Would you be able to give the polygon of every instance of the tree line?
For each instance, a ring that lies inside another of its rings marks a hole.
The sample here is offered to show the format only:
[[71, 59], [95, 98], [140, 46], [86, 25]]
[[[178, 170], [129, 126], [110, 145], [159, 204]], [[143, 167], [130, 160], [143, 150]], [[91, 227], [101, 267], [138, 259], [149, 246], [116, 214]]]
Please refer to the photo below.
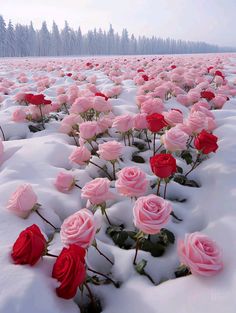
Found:
[[32, 22], [28, 25], [23, 25], [19, 24], [13, 25], [10, 20], [7, 25], [2, 16], [0, 16], [0, 57], [15, 57], [38, 56], [48, 56], [91, 55], [106, 55], [165, 54], [203, 53], [227, 51], [234, 51], [230, 48], [222, 49], [216, 45], [208, 44], [204, 42], [197, 42], [178, 40], [167, 38], [165, 39], [154, 36], [150, 37], [140, 36], [136, 38], [133, 34], [129, 35], [128, 31], [124, 28], [121, 34], [115, 31], [111, 24], [108, 31], [105, 31], [100, 28], [98, 29], [90, 30], [83, 34], [80, 27], [76, 30], [72, 29], [66, 20], [63, 29], [59, 30], [57, 24], [53, 22], [51, 31], [44, 20], [39, 30], [35, 29]]

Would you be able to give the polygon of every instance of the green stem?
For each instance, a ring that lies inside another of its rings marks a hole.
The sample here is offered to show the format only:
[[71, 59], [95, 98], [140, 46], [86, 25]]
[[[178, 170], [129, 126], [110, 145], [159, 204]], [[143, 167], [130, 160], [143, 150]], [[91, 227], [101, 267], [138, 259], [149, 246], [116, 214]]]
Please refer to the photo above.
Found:
[[90, 288], [86, 282], [84, 282], [84, 286], [85, 286], [89, 294], [89, 297], [91, 301], [94, 311], [95, 312], [97, 312], [97, 308], [95, 299]]
[[106, 170], [103, 169], [105, 168], [103, 168], [90, 160], [89, 159], [89, 163], [90, 163], [102, 170], [108, 177], [112, 182], [113, 179], [110, 175]]
[[56, 230], [58, 229], [50, 222], [39, 213], [38, 210], [35, 210], [36, 214], [37, 214], [47, 223]]
[[155, 154], [155, 143], [156, 137], [156, 133], [154, 133], [153, 146], [153, 157]]
[[119, 288], [119, 284], [117, 283], [108, 276], [100, 272], [94, 270], [88, 267], [87, 270], [93, 273], [101, 276], [112, 282], [116, 288]]
[[139, 247], [139, 239], [137, 239], [136, 244], [135, 251], [135, 255], [133, 261], [133, 265], [136, 265], [136, 261], [138, 253]]
[[44, 118], [43, 116], [41, 104], [39, 106], [41, 116], [41, 120], [43, 129], [45, 129]]
[[95, 244], [94, 247], [98, 252], [98, 253], [106, 259], [110, 264], [114, 265], [114, 263], [102, 252], [101, 251], [97, 246], [97, 244]]
[[161, 179], [158, 179], [157, 193], [157, 196], [159, 196], [160, 187], [161, 183]]
[[0, 130], [2, 134], [4, 142], [5, 140], [6, 142], [6, 138], [5, 135], [1, 126], [0, 125]]
[[166, 199], [167, 185], [169, 183], [165, 182], [164, 193], [164, 199]]

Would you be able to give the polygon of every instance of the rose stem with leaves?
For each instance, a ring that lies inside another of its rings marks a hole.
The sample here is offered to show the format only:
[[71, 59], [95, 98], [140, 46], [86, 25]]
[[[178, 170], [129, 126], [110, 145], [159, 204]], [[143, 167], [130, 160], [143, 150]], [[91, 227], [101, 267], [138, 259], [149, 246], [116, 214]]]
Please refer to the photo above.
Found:
[[109, 173], [103, 168], [90, 160], [89, 159], [89, 163], [90, 163], [102, 170], [112, 182], [113, 179]]
[[93, 305], [94, 313], [97, 312], [97, 307], [95, 299], [90, 288], [86, 282], [84, 282], [84, 286], [85, 286], [89, 294], [89, 297], [91, 301], [92, 307]]
[[88, 267], [87, 270], [93, 273], [101, 276], [105, 278], [111, 282], [112, 282], [115, 287], [118, 288], [119, 288], [119, 283], [118, 283], [113, 280], [108, 276], [100, 272], [94, 270]]
[[40, 103], [39, 108], [41, 116], [41, 121], [43, 129], [45, 129], [44, 120], [43, 114], [42, 111], [42, 106]]
[[192, 166], [192, 168], [183, 176], [186, 177], [187, 177], [195, 168], [201, 164], [200, 159], [201, 154], [199, 153], [197, 156], [197, 157], [195, 161]]
[[158, 179], [157, 193], [157, 196], [159, 196], [160, 187], [161, 183], [161, 179]]
[[110, 264], [114, 265], [114, 263], [102, 252], [101, 251], [97, 246], [97, 244], [96, 239], [93, 245], [93, 247], [97, 250], [99, 254], [105, 258]]
[[155, 154], [155, 143], [156, 137], [156, 133], [154, 133], [153, 144], [153, 157]]

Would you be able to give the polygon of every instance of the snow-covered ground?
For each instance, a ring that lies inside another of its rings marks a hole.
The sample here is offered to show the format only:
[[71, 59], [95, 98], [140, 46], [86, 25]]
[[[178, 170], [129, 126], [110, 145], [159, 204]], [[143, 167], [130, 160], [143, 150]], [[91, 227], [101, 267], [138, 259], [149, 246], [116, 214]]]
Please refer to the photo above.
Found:
[[[234, 313], [236, 305], [235, 297], [236, 283], [236, 196], [236, 98], [232, 96], [224, 105], [222, 109], [212, 110], [217, 124], [214, 134], [219, 138], [219, 149], [190, 174], [190, 178], [198, 182], [201, 188], [193, 188], [180, 185], [174, 182], [169, 183], [167, 198], [171, 200], [175, 212], [183, 221], [177, 223], [174, 218], [166, 225], [175, 235], [176, 239], [183, 238], [185, 233], [200, 231], [207, 234], [219, 244], [223, 250], [224, 268], [219, 274], [213, 277], [200, 277], [192, 275], [176, 279], [173, 274], [179, 263], [175, 243], [162, 257], [154, 258], [148, 252], [140, 251], [137, 259], [145, 258], [148, 262], [146, 269], [158, 286], [153, 285], [147, 278], [136, 273], [132, 264], [134, 250], [124, 250], [117, 247], [105, 233], [107, 225], [98, 210], [95, 214], [102, 225], [97, 237], [98, 246], [115, 262], [112, 267], [91, 246], [87, 256], [87, 261], [92, 267], [105, 273], [111, 273], [114, 279], [121, 282], [121, 287], [117, 289], [111, 285], [90, 286], [94, 293], [101, 301], [104, 313], [169, 313], [173, 312], [184, 313], [206, 312], [211, 313]], [[75, 82], [68, 76], [60, 77], [57, 72], [62, 69], [66, 72], [79, 72], [88, 77], [97, 75], [96, 88], [105, 93], [114, 84], [102, 69], [87, 69], [68, 59], [49, 59], [48, 66], [46, 59], [11, 60], [7, 59], [0, 62], [0, 81], [6, 79], [15, 83], [14, 88], [9, 87], [9, 94], [0, 93], [2, 99], [0, 115], [0, 125], [5, 133], [4, 152], [1, 162], [0, 179], [0, 312], [5, 313], [70, 313], [79, 312], [79, 306], [72, 300], [63, 300], [56, 295], [55, 288], [59, 283], [50, 276], [55, 259], [46, 256], [33, 267], [13, 264], [10, 255], [12, 245], [22, 230], [34, 223], [38, 225], [45, 234], [50, 235], [52, 230], [34, 212], [26, 219], [22, 219], [5, 210], [8, 199], [18, 186], [24, 183], [30, 183], [38, 197], [38, 202], [42, 205], [41, 213], [59, 228], [65, 218], [85, 206], [87, 202], [80, 198], [80, 190], [75, 188], [68, 193], [61, 193], [53, 185], [58, 173], [64, 169], [73, 172], [81, 186], [100, 174], [93, 165], [86, 166], [86, 170], [69, 162], [68, 157], [75, 148], [73, 138], [59, 132], [60, 121], [52, 121], [46, 125], [46, 129], [35, 133], [30, 132], [28, 122], [18, 123], [12, 121], [12, 114], [19, 105], [14, 99], [16, 93], [23, 90], [36, 93], [37, 89], [33, 78], [34, 74], [54, 78], [55, 82], [48, 88], [42, 92], [53, 101], [56, 96], [56, 88], [63, 86], [67, 88]], [[228, 81], [234, 83], [236, 76], [236, 55], [208, 55], [204, 56], [165, 57], [169, 63], [182, 62], [189, 68], [192, 60], [199, 60], [209, 66], [218, 58]], [[115, 99], [111, 99], [114, 115], [139, 113], [136, 101], [137, 87], [132, 79], [122, 78], [122, 93]], [[116, 195], [116, 199], [110, 202], [108, 208], [109, 216], [114, 223], [132, 227], [132, 200]], [[136, 149], [127, 147], [121, 166], [140, 166], [151, 180], [152, 174], [148, 160], [151, 154], [147, 152], [141, 154], [147, 162], [143, 164], [134, 163], [130, 156]], [[165, 102], [165, 109], [178, 108], [187, 116], [189, 109], [179, 103], [173, 97]], [[50, 253], [59, 254], [61, 245], [58, 233], [49, 247]], [[28, 78], [27, 83], [18, 83], [17, 76], [23, 71]], [[177, 198], [186, 199], [185, 203], [173, 201]], [[78, 87], [84, 89], [87, 83], [83, 81]], [[132, 57], [127, 57], [129, 63], [134, 63]], [[91, 59], [87, 61], [98, 62], [102, 59]], [[188, 166], [181, 164], [185, 172]], [[52, 68], [58, 65], [58, 69]]]

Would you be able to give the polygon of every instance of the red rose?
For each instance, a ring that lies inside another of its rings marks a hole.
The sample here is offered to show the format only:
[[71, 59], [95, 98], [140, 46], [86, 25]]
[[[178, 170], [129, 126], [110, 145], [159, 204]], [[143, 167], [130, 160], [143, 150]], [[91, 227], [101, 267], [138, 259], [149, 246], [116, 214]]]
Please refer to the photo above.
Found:
[[137, 72], [140, 73], [145, 71], [142, 69], [138, 69]]
[[195, 139], [194, 142], [196, 149], [202, 151], [203, 154], [208, 154], [212, 152], [214, 152], [218, 149], [217, 140], [218, 140], [217, 136], [214, 135], [209, 133], [205, 130], [202, 130]]
[[144, 81], [148, 81], [149, 79], [149, 77], [148, 76], [144, 74], [143, 76], [142, 74], [142, 79], [143, 77]]
[[40, 95], [32, 95], [29, 100], [30, 103], [34, 105], [44, 105], [51, 104], [51, 100], [46, 100], [44, 95], [42, 94], [38, 94]]
[[96, 96], [104, 97], [107, 102], [108, 98], [105, 94], [104, 94], [100, 92], [96, 92], [98, 93], [95, 93], [95, 97]]
[[221, 71], [217, 70], [216, 72], [215, 70], [215, 76], [219, 76], [222, 77], [223, 80], [225, 77]]
[[175, 69], [176, 67], [176, 65], [171, 65], [171, 69]]
[[213, 66], [211, 66], [207, 68], [208, 74], [212, 68], [213, 70]]
[[213, 92], [209, 91], [202, 91], [201, 93], [201, 97], [207, 99], [205, 100], [210, 101], [214, 98], [215, 98], [215, 94]]
[[71, 77], [72, 75], [72, 73], [67, 73], [66, 76]]
[[152, 132], [158, 132], [163, 128], [167, 126], [168, 124], [165, 120], [163, 115], [158, 113], [155, 113], [148, 115], [146, 118], [148, 125], [148, 129]]
[[174, 174], [177, 170], [176, 163], [176, 159], [170, 154], [159, 154], [150, 158], [150, 162], [151, 168], [154, 174], [160, 178], [167, 178]]
[[61, 284], [56, 290], [58, 296], [65, 299], [71, 299], [76, 295], [77, 289], [84, 281], [86, 276], [85, 262], [84, 257], [85, 259], [85, 249], [77, 245], [73, 244], [67, 248], [63, 248], [54, 265], [52, 273], [52, 277], [57, 279]]
[[15, 264], [25, 264], [34, 265], [40, 258], [42, 256], [45, 254], [47, 245], [46, 240], [37, 225], [33, 224], [20, 233], [20, 234], [13, 246], [11, 255], [13, 260]]
[[25, 94], [25, 100], [26, 102], [30, 102], [30, 100], [33, 95], [34, 94]]

